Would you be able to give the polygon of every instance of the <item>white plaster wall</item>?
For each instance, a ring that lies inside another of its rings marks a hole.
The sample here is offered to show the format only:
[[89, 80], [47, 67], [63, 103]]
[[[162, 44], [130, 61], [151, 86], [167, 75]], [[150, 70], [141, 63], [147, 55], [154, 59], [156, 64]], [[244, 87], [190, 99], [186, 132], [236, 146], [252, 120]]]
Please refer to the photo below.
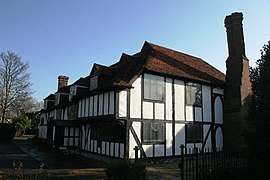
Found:
[[206, 122], [210, 122], [212, 121], [211, 114], [212, 116], [211, 103], [211, 87], [209, 86], [202, 85], [202, 97], [203, 113], [203, 121]]
[[93, 115], [96, 116], [98, 115], [97, 108], [98, 110], [98, 95], [95, 95], [94, 98], [94, 104], [93, 104], [94, 106], [94, 110]]
[[[134, 138], [134, 137], [130, 131], [129, 134], [129, 155], [127, 155], [131, 158], [135, 158], [135, 151], [133, 149], [136, 145], [137, 147], [137, 144]], [[132, 126], [138, 137], [140, 142], [141, 142], [141, 122], [133, 122]]]
[[64, 116], [64, 120], [68, 120], [69, 119], [68, 116], [68, 107], [65, 107], [65, 109], [64, 113], [65, 111]]
[[103, 94], [99, 94], [99, 98], [98, 103], [99, 104], [98, 109], [98, 115], [103, 115]]
[[78, 116], [79, 118], [82, 117], [81, 112], [82, 105], [80, 104], [82, 104], [82, 100], [79, 101], [78, 112]]
[[89, 116], [92, 117], [93, 115], [93, 98], [94, 100], [93, 96], [91, 96], [89, 102]]
[[154, 104], [155, 108], [155, 119], [162, 120], [164, 120], [164, 104], [162, 103], [156, 103]]
[[137, 78], [133, 84], [132, 83], [133, 88], [130, 89], [130, 117], [133, 118], [141, 118], [141, 95], [142, 97], [141, 92], [141, 80], [142, 82], [141, 75], [138, 79]]
[[119, 157], [119, 143], [115, 143], [115, 157]]
[[102, 150], [101, 154], [105, 154], [106, 150], [106, 142], [102, 141]]
[[219, 148], [222, 150], [223, 146], [223, 134], [221, 128], [219, 127], [216, 131], [216, 148], [220, 149]]
[[124, 158], [124, 144], [122, 142], [120, 145], [120, 158]]
[[207, 139], [206, 138], [207, 134], [210, 128], [210, 125], [204, 125], [203, 127], [204, 141], [206, 141], [205, 147], [206, 149], [210, 148], [211, 149], [212, 148], [211, 141], [211, 130]]
[[39, 126], [39, 132], [38, 137], [44, 139], [46, 139], [47, 133], [47, 125], [41, 125], [43, 126]]
[[108, 102], [109, 104], [109, 93], [107, 92], [105, 93], [104, 94], [104, 115], [108, 115], [109, 107]]
[[112, 91], [110, 91], [110, 101], [109, 99], [110, 103], [109, 110], [109, 114], [114, 114], [114, 109], [115, 102], [114, 98], [115, 100], [114, 96], [114, 92]]
[[214, 104], [215, 112], [214, 110], [215, 114], [215, 122], [218, 123], [223, 124], [223, 107], [222, 102], [220, 98], [221, 97], [216, 97], [215, 102], [214, 100]]
[[180, 155], [181, 151], [180, 153], [180, 146], [181, 144], [185, 145], [185, 124], [175, 124], [175, 153], [176, 155]]
[[186, 121], [193, 121], [194, 120], [193, 113], [194, 115], [193, 110], [193, 106], [186, 106]]
[[166, 120], [172, 120], [172, 79], [170, 78], [166, 78], [166, 87], [165, 85], [166, 89], [165, 91], [166, 93]]
[[164, 145], [160, 144], [158, 144], [154, 146], [155, 150], [155, 157], [160, 157], [165, 155], [164, 152]]
[[143, 148], [147, 157], [153, 157], [153, 145], [143, 145]]
[[119, 117], [126, 117], [127, 115], [127, 91], [120, 91], [119, 94], [119, 110], [118, 114], [119, 112]]
[[195, 121], [200, 122], [202, 122], [202, 108], [198, 107], [194, 107], [195, 113]]
[[153, 119], [153, 103], [151, 102], [143, 102], [143, 118], [146, 119]]
[[109, 145], [110, 147], [110, 142], [106, 142], [106, 148], [107, 146], [106, 151], [106, 155], [110, 155], [110, 150]]
[[115, 143], [111, 142], [110, 145], [111, 149], [110, 147], [110, 156], [114, 156], [114, 152], [115, 146], [114, 148]]
[[185, 118], [185, 93], [184, 89], [185, 91], [184, 81], [176, 80], [175, 81], [175, 86], [174, 84], [175, 94], [175, 119], [178, 120], [184, 120]]
[[82, 110], [81, 113], [81, 117], [85, 117], [85, 99], [82, 99], [82, 103], [81, 106]]
[[172, 123], [166, 123], [166, 134], [165, 132], [166, 136], [166, 154], [167, 156], [171, 156], [172, 154], [173, 139], [172, 128]]
[[86, 100], [85, 105], [85, 112], [84, 117], [88, 117], [89, 115], [89, 98], [86, 98], [85, 102]]

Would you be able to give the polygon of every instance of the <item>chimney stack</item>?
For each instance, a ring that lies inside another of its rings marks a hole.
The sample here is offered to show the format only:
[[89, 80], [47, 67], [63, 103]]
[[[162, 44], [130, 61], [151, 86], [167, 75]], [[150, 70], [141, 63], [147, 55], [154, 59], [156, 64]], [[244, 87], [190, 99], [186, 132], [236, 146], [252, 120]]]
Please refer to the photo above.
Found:
[[233, 13], [230, 15], [225, 17], [225, 25], [227, 32], [228, 51], [229, 55], [226, 61], [226, 85], [224, 97], [224, 148], [229, 151], [237, 148], [244, 147], [245, 143], [244, 138], [242, 134], [243, 124], [247, 116], [248, 110], [248, 105], [249, 97], [251, 93], [251, 84], [249, 74], [249, 61], [246, 56], [245, 53], [244, 36], [242, 24], [243, 17], [243, 13]]
[[58, 90], [63, 87], [67, 86], [68, 84], [69, 77], [61, 75], [59, 76], [58, 77]]

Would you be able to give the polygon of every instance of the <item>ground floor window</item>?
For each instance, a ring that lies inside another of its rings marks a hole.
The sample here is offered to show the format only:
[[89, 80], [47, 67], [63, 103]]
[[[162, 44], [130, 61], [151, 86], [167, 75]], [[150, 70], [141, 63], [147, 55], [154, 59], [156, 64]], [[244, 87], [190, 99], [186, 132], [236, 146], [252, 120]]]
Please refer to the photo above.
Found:
[[154, 144], [159, 143], [163, 143], [165, 140], [165, 123], [161, 122], [144, 122], [143, 125], [143, 143], [152, 143]]
[[198, 123], [198, 124], [191, 123], [186, 125], [186, 142], [189, 143], [198, 143], [203, 141], [203, 125]]

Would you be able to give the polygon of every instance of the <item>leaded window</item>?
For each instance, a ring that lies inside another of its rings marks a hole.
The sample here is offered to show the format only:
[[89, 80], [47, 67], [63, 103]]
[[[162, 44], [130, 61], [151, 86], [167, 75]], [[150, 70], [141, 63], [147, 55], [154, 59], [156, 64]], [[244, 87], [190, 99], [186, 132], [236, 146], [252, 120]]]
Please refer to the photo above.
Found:
[[201, 107], [202, 105], [202, 88], [200, 84], [192, 83], [188, 82], [190, 83], [186, 83], [186, 94], [185, 92], [186, 98], [186, 105], [198, 106]]
[[165, 140], [165, 124], [162, 122], [147, 122], [143, 123], [143, 142], [146, 143], [163, 143]]
[[149, 100], [163, 101], [164, 99], [164, 77], [155, 75], [148, 74], [144, 74], [144, 99]]
[[195, 143], [202, 142], [203, 140], [203, 128], [202, 124], [195, 124], [191, 123], [186, 125], [186, 139], [187, 143]]

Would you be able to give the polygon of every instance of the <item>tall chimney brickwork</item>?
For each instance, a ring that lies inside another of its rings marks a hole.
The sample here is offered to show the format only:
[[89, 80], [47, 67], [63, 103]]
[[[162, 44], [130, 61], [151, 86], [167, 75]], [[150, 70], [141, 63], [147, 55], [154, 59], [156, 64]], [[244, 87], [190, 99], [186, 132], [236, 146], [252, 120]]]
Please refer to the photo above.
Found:
[[68, 84], [69, 77], [61, 75], [62, 76], [58, 76], [58, 90], [63, 87], [67, 86]]
[[243, 15], [242, 13], [233, 13], [230, 15], [225, 17], [225, 25], [227, 32], [227, 37], [229, 57], [226, 61], [226, 83], [224, 105], [224, 146], [225, 150], [232, 150], [236, 148], [244, 147], [245, 143], [244, 138], [242, 133], [243, 127], [243, 123], [247, 116], [248, 110], [248, 100], [251, 93], [251, 84], [249, 74], [249, 61], [245, 54], [245, 50], [243, 29], [242, 25]]

